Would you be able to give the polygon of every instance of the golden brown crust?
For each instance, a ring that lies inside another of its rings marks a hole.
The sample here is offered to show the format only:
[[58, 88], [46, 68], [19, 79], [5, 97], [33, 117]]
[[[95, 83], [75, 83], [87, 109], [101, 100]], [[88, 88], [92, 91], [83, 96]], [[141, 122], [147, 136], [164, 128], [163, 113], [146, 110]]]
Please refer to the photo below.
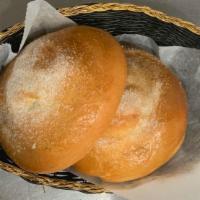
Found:
[[75, 27], [66, 28], [57, 32], [48, 34], [34, 41], [28, 45], [12, 63], [7, 66], [0, 83], [0, 86], [3, 91], [3, 102], [1, 107], [3, 119], [1, 131], [2, 145], [9, 156], [21, 167], [31, 172], [46, 173], [62, 170], [70, 166], [82, 158], [88, 153], [92, 146], [109, 124], [113, 117], [119, 103], [124, 88], [126, 77], [126, 61], [123, 51], [120, 46], [111, 35], [99, 29], [85, 26], [73, 26]]
[[95, 146], [89, 154], [74, 166], [77, 170], [88, 175], [100, 177], [103, 180], [111, 182], [121, 182], [140, 178], [149, 174], [168, 161], [177, 151], [180, 147], [184, 138], [187, 120], [187, 106], [185, 93], [180, 83], [174, 75], [155, 57], [140, 50], [126, 50], [126, 54], [128, 62], [128, 75], [126, 88], [117, 113], [110, 126], [102, 137], [98, 141]]

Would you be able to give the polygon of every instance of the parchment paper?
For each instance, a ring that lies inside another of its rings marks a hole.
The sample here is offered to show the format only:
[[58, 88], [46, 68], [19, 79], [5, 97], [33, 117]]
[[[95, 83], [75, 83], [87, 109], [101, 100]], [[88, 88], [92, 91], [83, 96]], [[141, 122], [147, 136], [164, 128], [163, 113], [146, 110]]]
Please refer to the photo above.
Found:
[[[194, 168], [200, 164], [200, 50], [175, 46], [165, 47], [158, 46], [151, 38], [139, 35], [134, 35], [124, 34], [116, 37], [120, 42], [124, 42], [135, 45], [159, 57], [163, 63], [173, 71], [181, 81], [187, 93], [189, 108], [189, 119], [185, 142], [182, 147], [173, 159], [165, 165], [149, 176], [139, 180], [120, 184], [113, 184], [101, 182], [99, 179], [83, 176], [92, 182], [103, 185], [105, 187], [129, 199], [132, 199], [135, 187], [156, 180], [162, 180], [171, 177], [176, 181], [177, 177], [186, 173], [190, 173]], [[25, 21], [25, 29], [22, 41], [20, 47], [20, 51], [26, 42], [46, 33], [54, 31], [64, 27], [76, 25], [76, 23], [60, 14], [51, 6], [46, 2], [42, 0], [36, 0], [28, 3]], [[0, 67], [4, 66], [14, 58], [17, 55], [11, 51], [11, 46], [8, 44], [0, 45]]]

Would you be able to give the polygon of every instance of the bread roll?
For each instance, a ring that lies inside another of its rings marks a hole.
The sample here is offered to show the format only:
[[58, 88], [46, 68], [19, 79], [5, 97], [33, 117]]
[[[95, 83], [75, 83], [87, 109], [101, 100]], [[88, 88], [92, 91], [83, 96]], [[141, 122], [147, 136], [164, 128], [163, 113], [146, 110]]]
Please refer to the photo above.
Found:
[[29, 44], [20, 54], [17, 58], [6, 67], [0, 82], [0, 86], [3, 96], [1, 104], [1, 113], [2, 117], [1, 128], [1, 132], [2, 146], [9, 156], [18, 165], [22, 168], [28, 171], [40, 173], [48, 173], [62, 170], [70, 166], [85, 156], [91, 149], [95, 142], [110, 124], [119, 104], [125, 86], [126, 76], [126, 61], [124, 53], [121, 47], [115, 39], [108, 33], [100, 29], [84, 26], [73, 26], [43, 36]]
[[169, 160], [177, 151], [180, 147], [183, 141], [185, 133], [187, 118], [187, 111], [186, 96], [181, 84], [173, 74], [155, 57], [140, 50], [126, 50], [126, 54], [128, 62], [128, 76], [125, 90], [118, 110], [110, 126], [105, 132], [103, 136], [99, 139], [95, 146], [89, 154], [74, 166], [77, 170], [85, 174], [99, 177], [104, 180], [110, 182], [122, 182], [137, 179], [145, 176], [151, 173]]

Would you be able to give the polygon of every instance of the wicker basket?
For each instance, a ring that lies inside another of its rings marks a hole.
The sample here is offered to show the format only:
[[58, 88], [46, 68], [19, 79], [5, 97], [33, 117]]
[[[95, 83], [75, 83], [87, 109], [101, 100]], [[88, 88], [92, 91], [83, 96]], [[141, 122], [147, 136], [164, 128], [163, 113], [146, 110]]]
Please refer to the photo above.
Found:
[[[148, 36], [154, 39], [159, 45], [168, 46], [176, 45], [200, 49], [200, 28], [189, 22], [184, 21], [180, 19], [168, 16], [161, 12], [153, 10], [148, 7], [143, 7], [130, 4], [107, 3], [105, 4], [101, 4], [83, 5], [70, 8], [63, 8], [59, 10], [62, 14], [69, 17], [79, 24], [83, 24], [98, 27], [108, 31], [114, 35], [126, 33], [139, 34]], [[97, 193], [106, 192], [104, 189], [97, 185], [88, 182], [68, 172], [62, 172], [46, 175], [33, 174], [25, 171], [16, 166], [7, 156], [4, 151], [0, 148], [0, 168], [11, 173], [21, 177], [28, 181], [38, 184], [46, 185], [58, 188], [73, 190], [76, 190], [87, 193]], [[23, 33], [23, 24], [19, 23], [0, 33], [0, 43], [8, 42], [12, 44], [13, 51], [17, 52]]]

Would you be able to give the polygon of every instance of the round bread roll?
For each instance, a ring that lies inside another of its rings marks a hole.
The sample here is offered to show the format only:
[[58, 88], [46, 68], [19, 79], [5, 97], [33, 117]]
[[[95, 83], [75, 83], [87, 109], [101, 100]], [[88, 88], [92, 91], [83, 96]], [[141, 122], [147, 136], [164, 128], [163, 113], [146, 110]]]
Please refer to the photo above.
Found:
[[169, 160], [177, 151], [180, 147], [183, 141], [185, 133], [187, 117], [187, 112], [186, 95], [180, 83], [174, 75], [155, 57], [141, 50], [126, 50], [126, 54], [128, 63], [128, 75], [125, 92], [122, 97], [120, 105], [116, 114], [109, 128], [105, 131], [104, 135], [100, 138], [90, 153], [75, 165], [75, 169], [85, 174], [99, 177], [104, 180], [110, 182], [120, 182], [138, 179], [151, 173]]
[[126, 61], [123, 49], [115, 39], [108, 33], [100, 29], [84, 26], [72, 26], [43, 36], [27, 45], [17, 58], [6, 67], [0, 82], [0, 86], [3, 96], [1, 104], [1, 113], [2, 117], [1, 128], [1, 136], [2, 146], [9, 156], [18, 165], [29, 172], [46, 173], [55, 172], [67, 168], [85, 156], [91, 149], [95, 142], [105, 130], [111, 122], [115, 114], [125, 87], [126, 77]]

